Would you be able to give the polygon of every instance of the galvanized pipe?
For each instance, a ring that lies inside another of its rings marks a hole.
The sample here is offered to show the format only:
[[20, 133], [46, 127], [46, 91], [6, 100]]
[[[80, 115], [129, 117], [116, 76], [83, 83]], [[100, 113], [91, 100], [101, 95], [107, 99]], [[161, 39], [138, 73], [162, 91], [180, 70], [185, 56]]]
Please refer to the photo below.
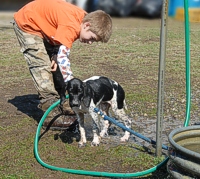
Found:
[[168, 0], [163, 0], [162, 13], [161, 22], [160, 41], [159, 63], [158, 85], [158, 91], [157, 110], [157, 114], [156, 133], [156, 156], [161, 156], [162, 154], [162, 137], [163, 119], [164, 100], [164, 85], [165, 67], [166, 49], [167, 31], [168, 12]]

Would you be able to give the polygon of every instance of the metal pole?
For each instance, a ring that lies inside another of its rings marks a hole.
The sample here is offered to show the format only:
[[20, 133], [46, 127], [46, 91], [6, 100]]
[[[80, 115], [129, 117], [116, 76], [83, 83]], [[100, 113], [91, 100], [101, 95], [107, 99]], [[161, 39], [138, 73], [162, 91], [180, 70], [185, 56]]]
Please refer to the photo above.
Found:
[[162, 135], [163, 121], [163, 117], [164, 99], [164, 78], [165, 66], [166, 48], [167, 30], [168, 11], [168, 0], [163, 0], [162, 10], [161, 21], [160, 41], [159, 63], [158, 85], [158, 91], [157, 110], [157, 115], [156, 134], [156, 156], [161, 156], [162, 154]]

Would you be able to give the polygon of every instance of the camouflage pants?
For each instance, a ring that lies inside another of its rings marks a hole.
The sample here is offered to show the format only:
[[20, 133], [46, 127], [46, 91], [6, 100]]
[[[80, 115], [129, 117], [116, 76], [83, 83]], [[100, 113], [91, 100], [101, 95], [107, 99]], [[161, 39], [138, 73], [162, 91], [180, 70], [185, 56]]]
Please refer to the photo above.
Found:
[[[49, 53], [47, 53], [47, 45], [48, 43], [43, 39], [38, 36], [26, 33], [19, 29], [19, 28], [15, 22], [14, 21], [13, 26], [13, 27], [20, 45], [21, 46], [21, 50], [20, 50], [23, 54], [25, 59], [26, 59], [30, 73], [32, 77], [35, 87], [39, 95], [40, 101], [41, 103], [45, 103], [46, 101], [59, 98], [58, 92], [56, 91], [53, 78], [53, 75], [51, 71], [51, 62], [49, 57]], [[49, 46], [51, 46], [50, 43]]]

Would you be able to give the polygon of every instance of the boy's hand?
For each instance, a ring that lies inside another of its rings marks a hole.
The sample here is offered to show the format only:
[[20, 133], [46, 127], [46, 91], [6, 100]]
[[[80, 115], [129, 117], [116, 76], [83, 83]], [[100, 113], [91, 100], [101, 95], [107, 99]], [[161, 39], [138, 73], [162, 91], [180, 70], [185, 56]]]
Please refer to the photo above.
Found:
[[55, 72], [57, 68], [58, 64], [57, 66], [57, 55], [53, 55], [51, 58], [51, 71]]
[[56, 61], [52, 60], [51, 63], [51, 71], [55, 72], [57, 68], [58, 65], [57, 65]]

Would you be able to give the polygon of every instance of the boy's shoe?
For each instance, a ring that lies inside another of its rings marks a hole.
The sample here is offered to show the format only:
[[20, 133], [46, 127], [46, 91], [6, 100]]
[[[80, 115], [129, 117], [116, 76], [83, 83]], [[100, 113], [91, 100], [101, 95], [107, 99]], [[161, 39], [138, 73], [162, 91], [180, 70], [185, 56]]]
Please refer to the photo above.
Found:
[[[64, 112], [63, 114], [61, 110], [58, 105], [52, 110], [50, 112], [46, 118], [43, 124], [43, 129], [48, 130], [65, 130], [71, 128], [73, 128], [77, 122], [77, 118], [74, 112], [69, 106], [68, 100], [66, 100], [66, 101], [63, 106], [64, 106]], [[48, 109], [57, 99], [53, 99], [39, 105], [38, 107], [42, 109], [44, 111]]]
[[64, 130], [72, 128], [76, 126], [77, 124], [77, 119], [76, 115], [65, 115], [61, 114], [60, 116], [60, 114], [58, 115], [53, 118], [50, 118], [53, 116], [47, 116], [47, 117], [43, 124], [42, 128], [46, 130]]
[[75, 115], [75, 112], [73, 111], [69, 105], [69, 101], [67, 100], [66, 99], [62, 107], [63, 113], [67, 115]]

